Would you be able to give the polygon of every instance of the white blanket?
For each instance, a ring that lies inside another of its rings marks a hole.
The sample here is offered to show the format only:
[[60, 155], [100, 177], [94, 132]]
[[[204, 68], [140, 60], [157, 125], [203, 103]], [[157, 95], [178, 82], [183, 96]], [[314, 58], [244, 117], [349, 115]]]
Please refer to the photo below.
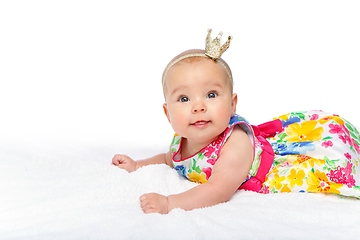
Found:
[[[211, 207], [189, 211], [175, 209], [167, 215], [153, 214], [144, 214], [139, 205], [139, 196], [145, 193], [154, 192], [167, 195], [184, 191], [197, 185], [180, 177], [176, 171], [165, 165], [156, 165], [144, 167], [133, 173], [128, 173], [110, 164], [114, 148], [101, 141], [84, 143], [69, 142], [65, 144], [63, 140], [47, 138], [28, 141], [13, 141], [9, 138], [0, 145], [0, 239], [180, 239], [359, 239], [360, 221], [360, 204], [359, 200], [329, 195], [301, 193], [264, 195], [251, 192], [239, 191], [226, 203]], [[129, 148], [129, 155], [140, 155], [135, 148]]]

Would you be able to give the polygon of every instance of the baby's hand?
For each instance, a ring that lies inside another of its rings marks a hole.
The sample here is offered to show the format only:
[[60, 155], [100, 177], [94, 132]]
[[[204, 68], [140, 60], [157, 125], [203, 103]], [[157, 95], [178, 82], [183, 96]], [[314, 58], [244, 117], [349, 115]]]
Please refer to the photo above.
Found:
[[168, 199], [166, 196], [155, 193], [148, 193], [150, 194], [145, 194], [141, 196], [140, 195], [141, 206], [144, 213], [154, 213], [167, 214], [168, 212]]
[[117, 154], [113, 157], [112, 162], [112, 164], [119, 167], [120, 168], [125, 170], [129, 172], [135, 171], [136, 169], [136, 163], [134, 160], [127, 156], [125, 155]]

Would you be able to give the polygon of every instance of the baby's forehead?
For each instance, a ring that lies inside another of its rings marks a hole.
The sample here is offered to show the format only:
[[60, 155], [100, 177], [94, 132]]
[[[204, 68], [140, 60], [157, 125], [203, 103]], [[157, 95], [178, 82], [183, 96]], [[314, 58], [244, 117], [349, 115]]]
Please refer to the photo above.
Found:
[[[232, 83], [229, 78], [227, 73], [223, 66], [219, 62], [215, 62], [209, 58], [199, 57], [190, 58], [184, 59], [178, 62], [169, 69], [167, 74], [164, 80], [163, 89], [164, 87], [164, 93], [173, 88], [178, 88], [178, 85], [182, 85], [187, 84], [183, 80], [190, 77], [193, 80], [193, 74], [202, 74], [200, 75], [202, 78], [204, 72], [209, 75], [202, 81], [198, 80], [207, 86], [210, 86], [211, 84], [225, 87], [229, 87], [229, 89], [232, 93]], [[194, 82], [186, 82], [190, 85]], [[195, 79], [196, 82], [196, 76]]]
[[216, 59], [214, 60], [207, 55], [204, 50], [193, 49], [195, 50], [189, 50], [182, 53], [173, 58], [166, 67], [163, 73], [162, 78], [162, 84], [164, 93], [166, 92], [168, 77], [168, 73], [173, 71], [180, 67], [181, 67], [186, 71], [186, 67], [192, 68], [190, 67], [197, 66], [204, 67], [205, 72], [210, 70], [208, 69], [214, 70], [216, 75], [216, 70], [222, 73], [226, 72], [227, 77], [230, 87], [231, 93], [233, 90], [233, 82], [231, 70], [227, 63], [221, 58]]

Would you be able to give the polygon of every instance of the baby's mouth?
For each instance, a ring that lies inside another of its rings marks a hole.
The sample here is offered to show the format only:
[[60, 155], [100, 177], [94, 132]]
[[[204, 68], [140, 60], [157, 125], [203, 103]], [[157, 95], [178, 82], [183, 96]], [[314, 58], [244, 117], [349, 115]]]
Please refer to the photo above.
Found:
[[191, 125], [195, 127], [201, 128], [206, 126], [210, 121], [200, 120], [201, 121], [197, 121], [189, 125]]

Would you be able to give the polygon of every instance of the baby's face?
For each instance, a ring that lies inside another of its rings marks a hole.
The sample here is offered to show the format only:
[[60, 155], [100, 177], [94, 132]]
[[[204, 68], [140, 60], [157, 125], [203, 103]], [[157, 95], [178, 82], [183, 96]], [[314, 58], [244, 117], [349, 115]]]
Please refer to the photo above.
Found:
[[223, 132], [228, 125], [231, 117], [235, 114], [237, 97], [236, 94], [232, 94], [232, 87], [228, 76], [224, 68], [221, 64], [209, 59], [203, 57], [197, 61], [189, 63], [181, 61], [170, 68], [166, 76], [164, 88], [164, 93], [166, 102], [164, 105], [164, 110], [175, 132], [189, 140], [200, 142], [210, 142]]

